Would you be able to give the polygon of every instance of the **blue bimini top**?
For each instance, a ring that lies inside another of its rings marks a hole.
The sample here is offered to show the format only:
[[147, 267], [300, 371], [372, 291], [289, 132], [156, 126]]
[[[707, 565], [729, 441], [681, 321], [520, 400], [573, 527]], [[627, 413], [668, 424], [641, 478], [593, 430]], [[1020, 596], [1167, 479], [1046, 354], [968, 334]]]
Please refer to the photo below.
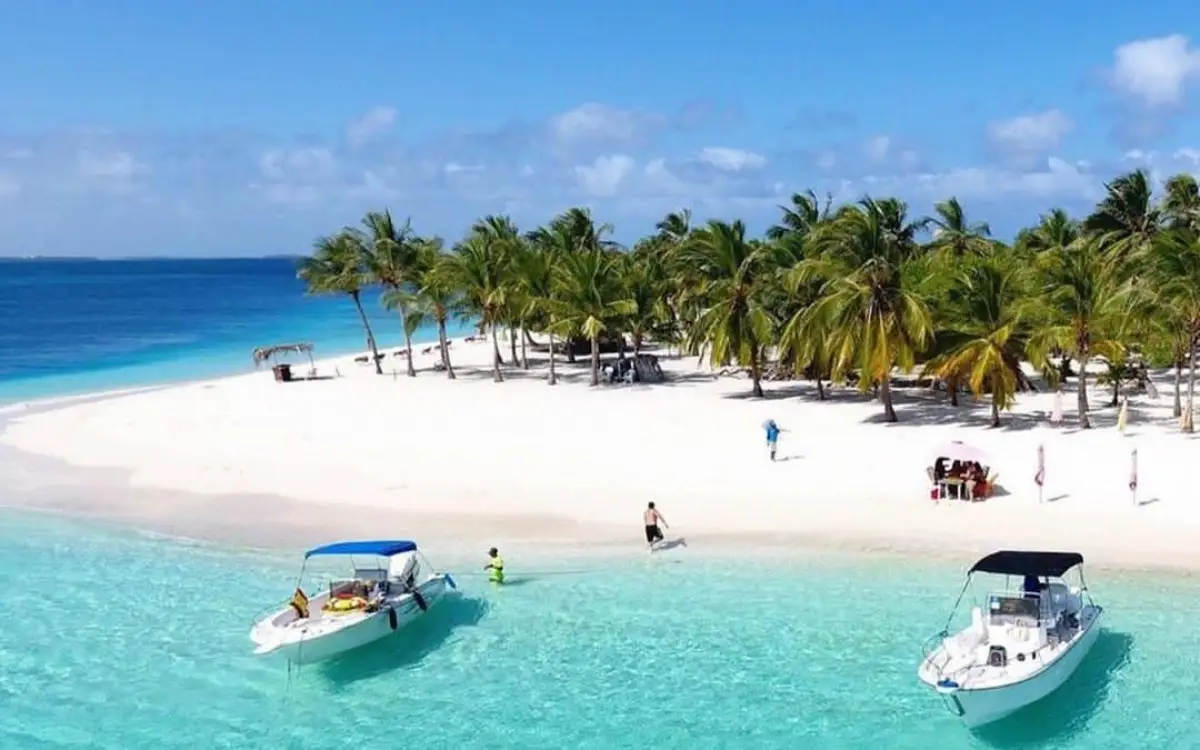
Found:
[[382, 557], [390, 557], [402, 553], [416, 551], [417, 547], [416, 542], [405, 540], [376, 540], [372, 541], [347, 541], [332, 543], [309, 550], [305, 555], [305, 559], [315, 556], [346, 555], [374, 555]]

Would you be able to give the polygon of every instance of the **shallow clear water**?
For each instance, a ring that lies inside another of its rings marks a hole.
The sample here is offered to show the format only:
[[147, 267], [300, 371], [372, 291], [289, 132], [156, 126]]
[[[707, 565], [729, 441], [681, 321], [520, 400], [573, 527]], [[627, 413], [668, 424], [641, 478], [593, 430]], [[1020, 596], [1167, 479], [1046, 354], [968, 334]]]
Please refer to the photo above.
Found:
[[246, 630], [264, 605], [282, 600], [294, 586], [298, 556], [232, 551], [18, 515], [0, 515], [0, 748], [341, 748], [362, 744], [448, 748], [1181, 748], [1198, 746], [1191, 710], [1199, 692], [1196, 582], [1095, 573], [1091, 588], [1107, 607], [1107, 629], [1072, 681], [1049, 700], [972, 735], [917, 683], [914, 673], [924, 637], [940, 628], [962, 578], [956, 568], [875, 558], [729, 562], [689, 548], [650, 559], [585, 558], [531, 563], [509, 558], [511, 585], [496, 591], [472, 572], [481, 562], [430, 553], [459, 573], [462, 595], [441, 605], [409, 632], [330, 664], [310, 666], [289, 677], [285, 665], [252, 657]]

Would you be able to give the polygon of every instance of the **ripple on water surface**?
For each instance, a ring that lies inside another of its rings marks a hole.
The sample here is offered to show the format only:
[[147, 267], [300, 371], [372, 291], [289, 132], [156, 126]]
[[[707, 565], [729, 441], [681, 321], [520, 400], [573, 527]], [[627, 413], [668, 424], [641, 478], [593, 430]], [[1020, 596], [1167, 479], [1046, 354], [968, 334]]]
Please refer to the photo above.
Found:
[[971, 735], [916, 683], [915, 671], [922, 641], [940, 626], [962, 578], [953, 568], [870, 559], [729, 564], [685, 550], [657, 559], [550, 564], [522, 573], [519, 561], [509, 560], [513, 585], [495, 591], [479, 578], [462, 575], [462, 591], [401, 636], [336, 662], [306, 667], [292, 677], [280, 663], [253, 658], [246, 630], [265, 604], [280, 600], [296, 582], [292, 560], [128, 534], [97, 533], [77, 525], [5, 517], [0, 532], [0, 579], [5, 625], [0, 631], [0, 748], [346, 748], [362, 743], [439, 748], [1068, 748], [1195, 747], [1190, 717], [1200, 690], [1195, 582], [1140, 576], [1094, 575], [1093, 590], [1107, 607], [1108, 627], [1075, 678], [1057, 695], [1006, 721]]

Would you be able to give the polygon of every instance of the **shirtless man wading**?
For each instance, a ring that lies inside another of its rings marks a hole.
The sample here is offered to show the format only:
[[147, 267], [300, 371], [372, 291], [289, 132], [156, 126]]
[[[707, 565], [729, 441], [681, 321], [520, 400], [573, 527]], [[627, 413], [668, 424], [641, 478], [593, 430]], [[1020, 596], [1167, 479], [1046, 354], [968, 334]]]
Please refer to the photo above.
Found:
[[661, 514], [656, 510], [654, 502], [649, 502], [648, 506], [643, 515], [645, 527], [645, 536], [651, 552], [653, 552], [655, 544], [663, 540], [664, 536], [662, 531], [659, 526], [660, 522], [663, 528], [669, 528], [669, 525]]

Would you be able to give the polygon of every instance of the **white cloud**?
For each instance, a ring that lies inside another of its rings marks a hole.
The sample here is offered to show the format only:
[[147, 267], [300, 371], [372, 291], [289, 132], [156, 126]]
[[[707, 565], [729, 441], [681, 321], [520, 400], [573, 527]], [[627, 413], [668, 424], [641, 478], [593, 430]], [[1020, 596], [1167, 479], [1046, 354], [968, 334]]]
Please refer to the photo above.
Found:
[[622, 182], [635, 169], [636, 163], [632, 157], [622, 154], [598, 157], [592, 165], [582, 165], [574, 167], [574, 173], [580, 185], [588, 194], [598, 197], [610, 197], [615, 195]]
[[659, 115], [611, 107], [596, 103], [587, 103], [552, 118], [549, 124], [550, 133], [562, 143], [599, 142], [624, 142], [637, 139], [649, 129], [663, 124], [664, 119]]
[[99, 153], [85, 150], [78, 153], [78, 168], [80, 175], [86, 178], [124, 182], [150, 171], [149, 165], [139, 162], [131, 153], [124, 151], [118, 151], [106, 153]]
[[350, 121], [346, 129], [346, 140], [352, 146], [360, 146], [389, 131], [395, 125], [396, 111], [393, 107], [375, 106], [361, 116]]
[[1173, 154], [1173, 159], [1179, 162], [1184, 162], [1188, 164], [1193, 168], [1200, 167], [1200, 149], [1186, 147], [1177, 150]]
[[766, 158], [756, 153], [740, 149], [724, 147], [709, 147], [701, 150], [699, 156], [700, 160], [718, 169], [735, 172], [750, 169], [760, 169], [767, 164]]
[[1186, 87], [1200, 72], [1200, 50], [1191, 46], [1187, 37], [1180, 34], [1176, 34], [1158, 38], [1139, 40], [1122, 45], [1116, 49], [1111, 74], [1111, 83], [1116, 90], [1150, 108], [1170, 107], [1182, 101]]
[[872, 161], [883, 161], [888, 155], [892, 145], [891, 140], [888, 136], [882, 135], [871, 137], [864, 145], [864, 152]]
[[318, 147], [295, 149], [277, 149], [266, 152], [259, 158], [259, 170], [267, 180], [280, 181], [315, 182], [330, 178], [336, 171], [337, 161], [329, 149]]
[[832, 170], [837, 164], [837, 155], [831, 151], [826, 151], [817, 155], [814, 161], [815, 165], [820, 169], [824, 171]]
[[1014, 170], [968, 167], [896, 177], [869, 177], [862, 181], [872, 193], [918, 194], [927, 199], [940, 200], [950, 196], [990, 200], [1001, 198], [1035, 198], [1040, 200], [1095, 199], [1102, 189], [1102, 180], [1078, 163], [1071, 163], [1051, 156], [1041, 167], [1030, 170]]
[[1156, 155], [1152, 152], [1148, 152], [1138, 148], [1134, 148], [1126, 152], [1122, 155], [1121, 160], [1125, 162], [1138, 163], [1148, 162], [1153, 160]]
[[1009, 153], [1024, 154], [1044, 153], [1058, 147], [1063, 137], [1073, 129], [1074, 124], [1070, 117], [1058, 109], [1049, 109], [1039, 113], [1022, 115], [1007, 120], [992, 122], [987, 127], [987, 136], [992, 145]]

